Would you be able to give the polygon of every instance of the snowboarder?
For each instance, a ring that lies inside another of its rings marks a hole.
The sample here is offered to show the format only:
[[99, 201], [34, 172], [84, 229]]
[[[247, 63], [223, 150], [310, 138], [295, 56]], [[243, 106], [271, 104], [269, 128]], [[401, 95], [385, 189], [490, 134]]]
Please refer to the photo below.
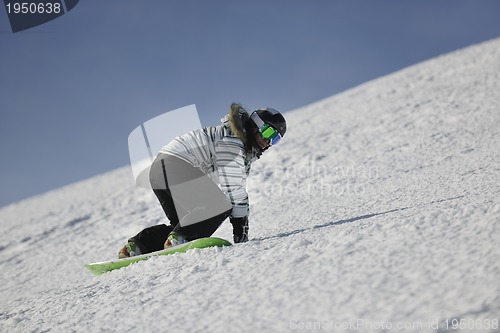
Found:
[[250, 170], [251, 163], [260, 158], [263, 152], [280, 140], [286, 132], [286, 122], [282, 114], [273, 108], [258, 109], [251, 114], [240, 104], [233, 103], [228, 114], [221, 121], [221, 125], [192, 131], [176, 138], [160, 150], [150, 169], [149, 178], [152, 188], [160, 203], [171, 225], [162, 224], [146, 228], [130, 239], [126, 245], [118, 252], [119, 259], [160, 250], [199, 238], [211, 236], [228, 216], [233, 227], [233, 239], [235, 243], [248, 241], [248, 195], [246, 191], [246, 180]]

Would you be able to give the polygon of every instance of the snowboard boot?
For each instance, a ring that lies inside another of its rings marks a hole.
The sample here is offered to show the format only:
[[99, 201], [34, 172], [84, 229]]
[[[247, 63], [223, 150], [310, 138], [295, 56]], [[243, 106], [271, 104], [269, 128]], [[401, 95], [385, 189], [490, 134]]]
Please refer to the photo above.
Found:
[[118, 258], [121, 259], [139, 255], [141, 254], [140, 250], [137, 245], [133, 242], [130, 242], [130, 241], [119, 251], [118, 256]]
[[174, 231], [173, 230], [168, 236], [165, 242], [164, 247], [165, 248], [176, 246], [187, 242], [187, 240], [185, 236], [181, 233]]

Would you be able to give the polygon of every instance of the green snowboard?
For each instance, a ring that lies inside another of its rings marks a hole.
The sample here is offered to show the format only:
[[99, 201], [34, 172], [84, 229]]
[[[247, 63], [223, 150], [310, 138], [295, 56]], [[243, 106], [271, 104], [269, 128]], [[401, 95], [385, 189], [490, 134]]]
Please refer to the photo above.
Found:
[[91, 271], [95, 275], [101, 275], [109, 271], [119, 269], [140, 261], [146, 260], [154, 256], [167, 255], [178, 253], [183, 253], [189, 250], [197, 248], [232, 246], [232, 244], [224, 239], [212, 237], [207, 238], [201, 238], [176, 246], [150, 253], [122, 259], [86, 264], [85, 267]]

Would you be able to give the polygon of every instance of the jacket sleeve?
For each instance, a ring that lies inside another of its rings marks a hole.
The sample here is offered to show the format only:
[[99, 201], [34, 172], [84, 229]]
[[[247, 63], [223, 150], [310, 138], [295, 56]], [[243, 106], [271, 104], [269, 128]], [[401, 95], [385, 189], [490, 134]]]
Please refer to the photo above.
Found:
[[243, 143], [239, 139], [232, 137], [226, 137], [215, 145], [216, 152], [216, 162], [222, 191], [227, 195], [230, 200], [233, 207], [231, 215], [232, 218], [239, 218], [248, 216], [249, 209], [248, 196], [246, 189], [247, 169], [245, 162], [245, 156]]

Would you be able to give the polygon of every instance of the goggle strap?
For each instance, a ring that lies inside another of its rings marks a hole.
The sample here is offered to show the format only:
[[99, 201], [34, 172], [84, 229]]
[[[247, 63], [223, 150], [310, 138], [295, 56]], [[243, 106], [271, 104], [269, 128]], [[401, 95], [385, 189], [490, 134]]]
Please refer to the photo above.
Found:
[[263, 120], [261, 119], [257, 113], [258, 112], [253, 112], [251, 116], [251, 118], [260, 130], [265, 124]]

